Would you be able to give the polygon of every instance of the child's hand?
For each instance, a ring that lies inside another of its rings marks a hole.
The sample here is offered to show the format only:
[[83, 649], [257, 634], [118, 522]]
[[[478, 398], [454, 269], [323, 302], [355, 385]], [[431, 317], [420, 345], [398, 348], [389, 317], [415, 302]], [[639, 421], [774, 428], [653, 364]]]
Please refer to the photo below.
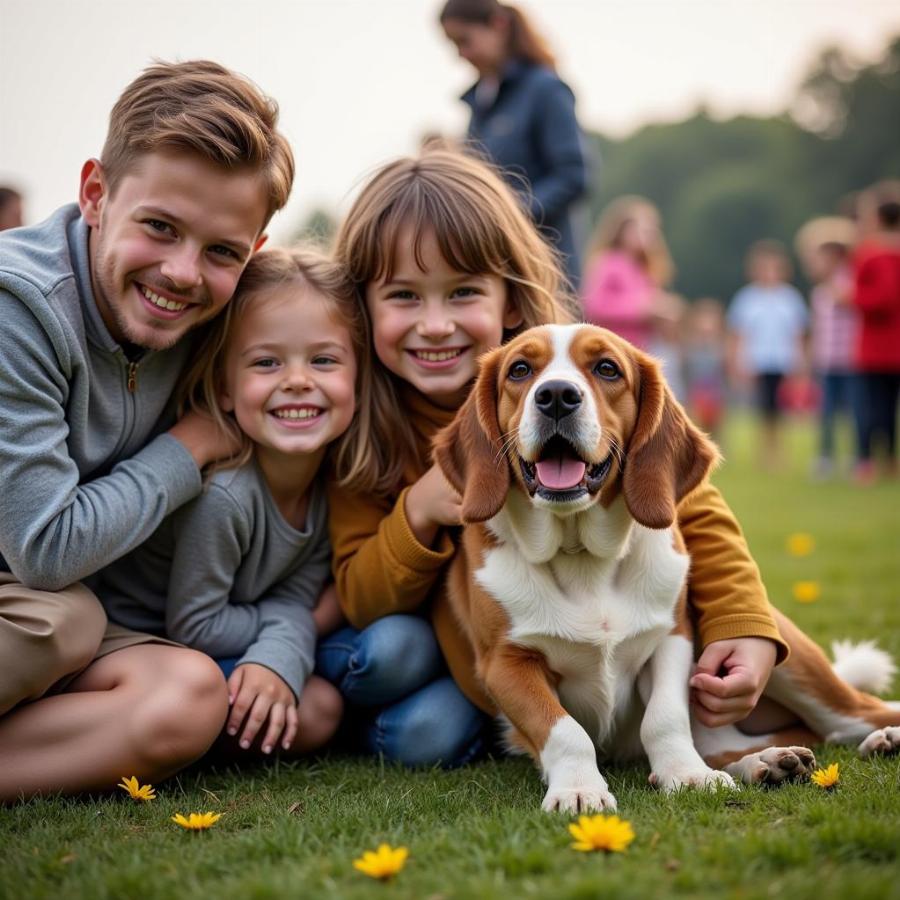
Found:
[[189, 410], [172, 427], [168, 433], [182, 443], [192, 455], [199, 469], [219, 459], [226, 459], [238, 453], [241, 447], [237, 434], [224, 431], [211, 416], [204, 415], [194, 410]]
[[709, 727], [716, 727], [737, 722], [745, 718], [753, 710], [767, 683], [776, 659], [776, 643], [764, 638], [744, 638], [711, 642], [701, 654], [689, 683], [695, 713], [700, 722]]
[[405, 509], [407, 520], [416, 538], [425, 546], [431, 546], [440, 526], [444, 525], [451, 526], [461, 524], [461, 499], [459, 495], [448, 482], [437, 465], [433, 465], [410, 489], [405, 497]]
[[237, 667], [228, 680], [229, 695], [231, 710], [226, 727], [229, 735], [235, 736], [246, 717], [246, 723], [239, 742], [243, 749], [248, 750], [268, 717], [268, 726], [260, 746], [264, 753], [270, 753], [280, 738], [283, 749], [289, 749], [295, 739], [298, 728], [298, 715], [293, 693], [286, 683], [269, 668], [248, 662]]

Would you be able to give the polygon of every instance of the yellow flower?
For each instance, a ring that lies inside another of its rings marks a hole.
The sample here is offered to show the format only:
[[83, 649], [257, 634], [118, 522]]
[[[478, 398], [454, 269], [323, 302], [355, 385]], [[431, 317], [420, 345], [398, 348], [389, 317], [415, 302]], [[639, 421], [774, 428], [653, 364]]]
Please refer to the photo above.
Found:
[[376, 851], [365, 851], [361, 858], [353, 860], [353, 866], [360, 871], [369, 876], [376, 879], [387, 880], [400, 871], [404, 867], [409, 851], [407, 847], [400, 847], [393, 849], [387, 844], [381, 844]]
[[793, 556], [798, 557], [806, 556], [812, 553], [815, 548], [815, 540], [809, 533], [799, 532], [789, 535], [786, 542], [788, 553]]
[[152, 785], [140, 785], [136, 776], [129, 777], [123, 776], [122, 781], [117, 786], [128, 792], [131, 798], [136, 800], [147, 801], [152, 800], [156, 798], [155, 790]]
[[176, 822], [180, 826], [189, 830], [204, 830], [209, 828], [217, 822], [221, 817], [222, 814], [208, 812], [204, 813], [189, 813], [189, 819], [179, 813], [172, 817], [172, 821]]
[[615, 816], [596, 815], [592, 817], [581, 815], [577, 824], [573, 823], [569, 825], [569, 831], [577, 841], [570, 846], [574, 849], [585, 852], [599, 850], [610, 852], [621, 852], [634, 840], [635, 836], [630, 823]]
[[796, 602], [807, 603], [815, 602], [820, 596], [820, 587], [817, 581], [799, 581], [794, 583], [793, 588], [793, 595]]
[[835, 763], [827, 767], [827, 769], [817, 769], [811, 776], [811, 781], [823, 789], [829, 789], [834, 787], [839, 780], [839, 765]]

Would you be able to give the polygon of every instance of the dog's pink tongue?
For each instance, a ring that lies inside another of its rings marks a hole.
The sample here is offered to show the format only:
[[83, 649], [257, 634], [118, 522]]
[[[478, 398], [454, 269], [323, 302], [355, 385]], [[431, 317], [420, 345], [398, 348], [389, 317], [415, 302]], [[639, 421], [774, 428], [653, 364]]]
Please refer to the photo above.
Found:
[[545, 487], [556, 490], [569, 489], [579, 484], [584, 476], [586, 467], [583, 461], [570, 457], [556, 457], [536, 462], [536, 468], [539, 481]]

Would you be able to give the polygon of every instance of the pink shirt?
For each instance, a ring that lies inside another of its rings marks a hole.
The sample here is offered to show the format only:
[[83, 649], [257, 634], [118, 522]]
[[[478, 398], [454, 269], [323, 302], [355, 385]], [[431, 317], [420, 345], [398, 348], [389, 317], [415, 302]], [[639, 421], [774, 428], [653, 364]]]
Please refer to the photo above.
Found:
[[604, 252], [591, 263], [585, 276], [583, 291], [583, 307], [586, 320], [611, 330], [642, 349], [648, 350], [652, 335], [651, 321], [653, 299], [657, 288], [641, 267], [626, 253], [616, 250], [609, 250]]

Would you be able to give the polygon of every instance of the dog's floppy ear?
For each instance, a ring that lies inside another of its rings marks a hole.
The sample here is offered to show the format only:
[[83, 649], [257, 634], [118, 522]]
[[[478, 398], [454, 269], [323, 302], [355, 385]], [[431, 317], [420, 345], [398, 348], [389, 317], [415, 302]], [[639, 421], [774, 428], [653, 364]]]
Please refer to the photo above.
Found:
[[677, 504], [704, 479], [718, 458], [718, 452], [710, 440], [692, 424], [664, 381], [659, 365], [650, 357], [639, 353], [640, 385], [639, 410], [636, 424], [627, 448], [623, 479], [623, 493], [628, 510], [636, 521], [649, 528], [667, 528], [675, 521]]
[[498, 349], [481, 358], [479, 375], [470, 394], [453, 421], [436, 435], [433, 445], [434, 459], [449, 482], [462, 496], [462, 515], [465, 522], [479, 522], [488, 520], [498, 513], [504, 504], [510, 485], [508, 462], [501, 450], [500, 431], [497, 413], [497, 375], [503, 350]]

